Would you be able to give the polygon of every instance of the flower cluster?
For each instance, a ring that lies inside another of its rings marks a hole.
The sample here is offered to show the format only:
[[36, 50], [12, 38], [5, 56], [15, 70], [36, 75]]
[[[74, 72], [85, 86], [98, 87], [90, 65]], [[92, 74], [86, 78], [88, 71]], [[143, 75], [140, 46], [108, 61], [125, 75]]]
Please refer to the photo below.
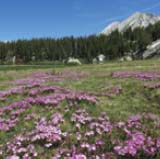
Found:
[[[147, 132], [149, 131], [144, 123], [147, 122], [155, 126], [159, 119], [156, 115], [151, 114], [147, 114], [139, 115], [139, 114], [129, 117], [128, 121], [124, 122], [110, 122], [109, 118], [104, 112], [98, 117], [96, 118], [89, 115], [85, 109], [81, 109], [74, 112], [71, 117], [71, 121], [73, 122], [75, 127], [76, 140], [74, 147], [67, 148], [63, 147], [59, 148], [53, 158], [75, 158], [75, 156], [81, 154], [85, 158], [109, 158], [121, 156], [127, 158], [129, 158], [141, 156], [152, 157], [159, 151], [160, 145], [160, 137], [153, 137], [149, 135], [155, 135]], [[113, 132], [119, 132], [117, 137]], [[125, 137], [123, 141], [120, 137], [121, 135]], [[67, 140], [64, 144], [70, 145]], [[107, 150], [107, 146], [112, 148]], [[69, 134], [72, 135], [74, 134]]]
[[[159, 121], [160, 117], [153, 114], [139, 114], [132, 116], [125, 122], [111, 122], [108, 116], [104, 113], [97, 117], [92, 116], [84, 109], [75, 110], [71, 114], [70, 119], [72, 127], [72, 131], [68, 131], [67, 129], [62, 131], [61, 126], [65, 125], [65, 120], [61, 113], [55, 113], [51, 116], [49, 120], [43, 117], [35, 123], [35, 128], [31, 131], [26, 132], [16, 136], [11, 141], [7, 143], [5, 152], [10, 155], [6, 157], [10, 158], [17, 157], [26, 159], [27, 158], [37, 158], [40, 154], [35, 147], [40, 146], [46, 149], [50, 150], [54, 149], [54, 153], [51, 158], [54, 159], [66, 158], [71, 159], [78, 158], [97, 158], [101, 159], [110, 158], [114, 158], [120, 156], [127, 158], [136, 157], [141, 156], [152, 157], [159, 151], [160, 147], [160, 137], [156, 136], [149, 129], [145, 123], [152, 125], [155, 129], [159, 127]], [[122, 141], [121, 136], [124, 136]], [[74, 138], [74, 141], [70, 140]]]
[[[27, 132], [26, 134], [20, 135], [14, 138], [13, 141], [7, 143], [7, 152], [10, 153], [15, 156], [24, 158], [25, 159], [30, 158], [37, 157], [38, 153], [37, 153], [35, 148], [34, 143], [43, 141], [44, 146], [48, 148], [52, 146], [53, 144], [61, 142], [63, 137], [65, 137], [65, 133], [63, 134], [60, 128], [60, 126], [59, 124], [64, 121], [64, 120], [61, 114], [57, 113], [56, 113], [52, 115], [51, 120], [47, 121], [46, 120], [45, 118], [40, 119], [40, 121], [36, 123], [36, 129], [31, 132]], [[13, 156], [8, 156], [8, 158], [13, 158]]]
[[116, 77], [121, 78], [129, 78], [131, 77], [136, 78], [140, 80], [151, 80], [160, 79], [160, 73], [158, 72], [146, 72], [132, 71], [117, 71], [119, 72], [114, 72], [112, 75], [112, 77], [114, 77], [118, 78]]
[[122, 92], [122, 88], [120, 87], [113, 87], [109, 89], [104, 91], [96, 92], [89, 92], [89, 94], [100, 97], [102, 96], [107, 97], [113, 97], [114, 95], [118, 95]]
[[64, 79], [74, 80], [78, 80], [87, 76], [87, 73], [74, 71], [75, 70], [69, 71], [71, 70], [65, 70], [61, 72], [49, 71], [51, 72], [38, 72], [30, 75], [30, 77], [24, 79], [20, 79], [13, 82], [12, 83], [12, 84], [17, 85], [24, 86], [28, 88], [37, 87], [41, 86], [43, 84], [48, 81], [52, 81], [59, 82], [66, 80]]
[[160, 82], [155, 82], [157, 83], [148, 83], [144, 84], [145, 89], [146, 88], [153, 89], [160, 88]]
[[25, 90], [24, 87], [20, 86], [18, 87], [12, 88], [8, 90], [0, 91], [0, 100], [2, 101], [6, 100], [7, 97], [14, 94], [20, 94], [24, 93]]
[[[121, 87], [114, 87], [102, 92], [79, 92], [66, 88], [55, 85], [48, 85], [45, 83], [49, 80], [59, 81], [70, 78], [70, 74], [76, 80], [85, 76], [83, 73], [76, 77], [77, 73], [69, 71], [65, 71], [60, 73], [54, 72], [39, 72], [26, 79], [18, 80], [14, 82], [18, 86], [5, 91], [0, 91], [0, 98], [6, 98], [13, 94], [23, 94], [23, 100], [14, 102], [0, 108], [0, 133], [4, 133], [11, 137], [6, 143], [5, 145], [0, 145], [0, 158], [15, 159], [37, 159], [44, 155], [44, 158], [59, 159], [63, 158], [68, 159], [97, 159], [138, 158], [136, 159], [145, 158], [154, 158], [154, 156], [158, 155], [160, 150], [160, 137], [158, 132], [160, 125], [160, 118], [158, 115], [150, 114], [138, 114], [130, 116], [127, 121], [111, 121], [107, 113], [103, 112], [99, 114], [96, 111], [94, 116], [88, 107], [92, 105], [96, 106], [99, 96], [107, 96], [112, 97], [113, 95], [117, 95], [121, 93], [122, 89]], [[114, 77], [135, 77], [142, 80], [151, 80], [160, 78], [158, 73], [132, 72], [118, 72], [113, 74]], [[21, 118], [26, 124], [32, 122], [32, 128], [28, 129], [22, 128], [18, 133], [16, 129], [16, 125], [21, 122]], [[47, 114], [43, 113], [39, 114], [36, 112], [26, 113], [27, 111], [38, 107], [42, 109], [44, 112], [48, 112]], [[16, 132], [14, 136], [12, 136], [12, 132]]]
[[[93, 96], [89, 95], [85, 93], [77, 92], [72, 91], [72, 90], [56, 86], [47, 86], [32, 90], [31, 90], [29, 94], [29, 95], [33, 97], [29, 97], [23, 100], [18, 102], [14, 102], [8, 105], [4, 106], [0, 108], [0, 117], [4, 115], [2, 114], [8, 114], [9, 118], [6, 118], [2, 117], [0, 121], [0, 130], [8, 131], [12, 128], [17, 124], [19, 120], [18, 116], [19, 116], [25, 112], [28, 108], [33, 106], [36, 105], [50, 106], [54, 107], [59, 106], [60, 103], [64, 101], [68, 101], [68, 103], [73, 103], [69, 105], [77, 106], [76, 105], [76, 103], [86, 101], [90, 103], [97, 103], [97, 99]], [[37, 96], [42, 94], [44, 93], [51, 93], [51, 94], [44, 96]]]

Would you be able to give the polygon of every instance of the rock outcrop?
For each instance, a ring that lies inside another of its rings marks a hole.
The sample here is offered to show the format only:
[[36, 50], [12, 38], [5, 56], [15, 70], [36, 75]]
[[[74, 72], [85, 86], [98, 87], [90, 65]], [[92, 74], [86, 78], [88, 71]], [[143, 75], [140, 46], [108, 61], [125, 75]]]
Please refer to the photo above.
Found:
[[156, 40], [158, 41], [153, 42], [151, 45], [147, 46], [147, 48], [145, 52], [143, 54], [143, 59], [146, 59], [151, 58], [155, 56], [158, 57], [156, 56], [160, 56], [160, 40]]

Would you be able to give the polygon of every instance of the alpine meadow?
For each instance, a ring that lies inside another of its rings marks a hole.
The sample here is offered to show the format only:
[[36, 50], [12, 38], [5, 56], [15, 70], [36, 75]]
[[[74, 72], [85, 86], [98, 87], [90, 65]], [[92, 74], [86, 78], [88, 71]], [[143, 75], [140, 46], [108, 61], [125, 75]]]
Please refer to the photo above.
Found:
[[[2, 22], [0, 36], [0, 159], [160, 159], [160, 21], [159, 2], [155, 0], [151, 2], [143, 0], [131, 2], [124, 0], [124, 2], [102, 0], [103, 4], [96, 0], [73, 0], [66, 2], [63, 0], [52, 2], [48, 0], [44, 2], [35, 0], [34, 2], [30, 0], [23, 2], [16, 0], [13, 2], [0, 2], [0, 18]], [[102, 26], [106, 22], [106, 27]], [[102, 29], [97, 32], [97, 28]]]

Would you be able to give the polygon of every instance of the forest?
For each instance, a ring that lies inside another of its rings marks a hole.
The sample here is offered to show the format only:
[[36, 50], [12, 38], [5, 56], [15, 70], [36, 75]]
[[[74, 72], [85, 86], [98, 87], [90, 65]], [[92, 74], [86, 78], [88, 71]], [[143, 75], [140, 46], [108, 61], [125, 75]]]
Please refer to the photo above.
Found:
[[11, 63], [12, 59], [14, 56], [18, 59], [19, 63], [24, 63], [46, 61], [50, 62], [53, 61], [57, 61], [61, 62], [71, 57], [78, 58], [84, 63], [91, 63], [93, 59], [100, 54], [104, 54], [107, 60], [115, 60], [120, 58], [126, 55], [126, 54], [130, 55], [134, 59], [141, 59], [144, 51], [147, 45], [156, 40], [160, 38], [160, 22], [157, 23], [146, 28], [137, 28], [133, 30], [130, 28], [125, 31], [126, 32], [121, 33], [117, 30], [113, 32], [108, 36], [104, 35], [93, 35], [81, 37], [72, 37], [74, 36], [69, 37], [57, 38], [58, 39], [52, 38], [34, 38], [29, 40], [27, 39], [15, 40], [17, 41], [0, 42], [0, 64], [7, 64]]

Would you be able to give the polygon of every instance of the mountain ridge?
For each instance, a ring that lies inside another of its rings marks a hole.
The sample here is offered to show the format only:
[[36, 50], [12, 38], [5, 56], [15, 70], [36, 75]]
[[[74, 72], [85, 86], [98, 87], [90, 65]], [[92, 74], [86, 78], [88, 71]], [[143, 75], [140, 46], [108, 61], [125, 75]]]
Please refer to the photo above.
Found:
[[114, 31], [117, 30], [120, 32], [123, 32], [129, 28], [131, 28], [133, 30], [136, 28], [140, 27], [144, 27], [145, 28], [151, 24], [155, 24], [156, 22], [160, 21], [160, 16], [149, 13], [147, 13], [135, 12], [135, 13], [126, 19], [120, 22], [117, 22], [117, 21], [110, 24], [105, 28], [104, 29], [100, 34], [103, 34], [108, 35]]

